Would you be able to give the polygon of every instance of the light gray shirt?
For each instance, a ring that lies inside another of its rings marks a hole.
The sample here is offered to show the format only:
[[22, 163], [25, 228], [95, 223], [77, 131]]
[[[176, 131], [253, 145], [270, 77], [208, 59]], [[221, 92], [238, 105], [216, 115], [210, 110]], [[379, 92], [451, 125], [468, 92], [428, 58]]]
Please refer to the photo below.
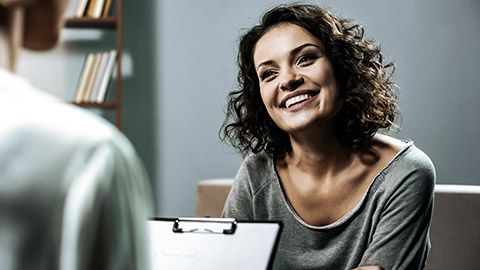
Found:
[[18, 76], [0, 68], [0, 270], [101, 269], [150, 269], [146, 243], [147, 231], [145, 219], [151, 214], [152, 203], [147, 175], [137, 154], [128, 140], [114, 127], [101, 118], [40, 91]]
[[295, 211], [285, 195], [275, 168], [274, 160], [265, 153], [253, 154], [246, 158], [238, 172], [222, 214], [223, 217], [233, 217], [239, 220], [270, 220], [281, 221], [284, 225], [274, 263], [273, 269], [352, 269], [360, 266], [379, 265], [387, 270], [396, 269], [422, 269], [425, 265], [430, 246], [429, 229], [432, 214], [435, 177], [435, 170], [429, 158], [410, 141], [375, 178], [359, 203], [342, 218], [331, 224], [323, 226], [312, 226], [303, 221]]

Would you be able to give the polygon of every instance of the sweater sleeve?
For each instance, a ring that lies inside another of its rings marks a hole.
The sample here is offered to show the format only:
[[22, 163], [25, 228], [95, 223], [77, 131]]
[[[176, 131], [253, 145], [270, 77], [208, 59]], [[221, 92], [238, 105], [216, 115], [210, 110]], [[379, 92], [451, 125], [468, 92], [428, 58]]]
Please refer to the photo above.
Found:
[[388, 270], [401, 269], [423, 269], [430, 249], [429, 230], [433, 209], [433, 199], [435, 179], [435, 171], [433, 165], [426, 155], [420, 152], [412, 162], [407, 165], [408, 169], [404, 168], [400, 169], [394, 177], [402, 178], [397, 186], [393, 187], [391, 196], [386, 201], [383, 205], [380, 216], [373, 234], [370, 239], [368, 247], [362, 258], [360, 266], [373, 265], [379, 265]]

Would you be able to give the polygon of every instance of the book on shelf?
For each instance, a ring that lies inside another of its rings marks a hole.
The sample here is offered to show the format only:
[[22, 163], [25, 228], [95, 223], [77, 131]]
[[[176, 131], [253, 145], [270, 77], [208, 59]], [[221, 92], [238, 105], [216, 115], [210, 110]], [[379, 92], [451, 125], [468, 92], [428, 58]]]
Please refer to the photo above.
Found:
[[79, 17], [96, 18], [108, 17], [112, 4], [112, 0], [79, 0], [75, 11], [75, 17]]
[[92, 73], [87, 86], [86, 92], [83, 98], [83, 102], [87, 103], [90, 102], [90, 98], [92, 93], [96, 78], [97, 78], [99, 68], [102, 56], [102, 53], [95, 53], [93, 67]]
[[94, 55], [93, 53], [89, 53], [85, 59], [81, 75], [80, 76], [78, 84], [74, 101], [77, 103], [81, 103], [83, 101], [83, 97], [85, 93], [86, 87], [88, 83], [88, 79], [90, 76], [91, 68], [93, 61]]
[[102, 17], [108, 17], [110, 13], [110, 9], [112, 5], [110, 4], [112, 4], [112, 0], [105, 0], [105, 3], [102, 14]]
[[78, 83], [74, 103], [102, 103], [104, 102], [110, 79], [116, 62], [117, 54], [116, 50], [111, 50], [111, 51], [96, 53], [91, 53], [87, 54], [81, 74]]
[[104, 102], [109, 82], [116, 62], [117, 56], [117, 52], [116, 50], [112, 50], [108, 53], [108, 57], [105, 71], [102, 78], [101, 79], [100, 87], [99, 88], [99, 92], [97, 96], [96, 102], [98, 103], [102, 103]]
[[101, 54], [101, 58], [97, 74], [88, 102], [95, 102], [98, 98], [99, 89], [101, 81], [104, 75], [105, 70], [108, 59], [108, 52], [104, 52], [102, 53]]
[[76, 10], [75, 11], [75, 17], [83, 17], [85, 13], [86, 8], [89, 1], [90, 0], [79, 0], [77, 6]]
[[95, 18], [100, 18], [102, 15], [105, 2], [104, 0], [93, 0], [95, 1], [93, 6], [92, 17]]
[[95, 4], [97, 0], [89, 0], [88, 3], [85, 16], [88, 17], [93, 17], [93, 10], [95, 6]]

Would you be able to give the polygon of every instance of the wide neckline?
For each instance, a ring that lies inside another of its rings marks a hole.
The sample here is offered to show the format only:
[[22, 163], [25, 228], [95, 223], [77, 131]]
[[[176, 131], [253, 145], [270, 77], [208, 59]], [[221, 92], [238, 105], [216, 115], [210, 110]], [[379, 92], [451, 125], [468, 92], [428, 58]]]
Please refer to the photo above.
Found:
[[345, 223], [347, 221], [354, 215], [355, 215], [365, 202], [367, 200], [368, 194], [375, 191], [378, 186], [382, 183], [384, 178], [382, 177], [385, 173], [388, 170], [402, 157], [406, 154], [407, 150], [408, 150], [414, 145], [412, 140], [405, 140], [405, 145], [389, 162], [374, 178], [366, 190], [361, 199], [358, 203], [343, 216], [334, 222], [329, 224], [320, 226], [310, 225], [300, 217], [287, 197], [276, 168], [275, 161], [272, 157], [270, 160], [271, 162], [270, 166], [275, 182], [278, 186], [281, 191], [281, 195], [284, 203], [287, 208], [293, 217], [302, 225], [311, 229], [318, 230], [326, 230], [338, 227]]

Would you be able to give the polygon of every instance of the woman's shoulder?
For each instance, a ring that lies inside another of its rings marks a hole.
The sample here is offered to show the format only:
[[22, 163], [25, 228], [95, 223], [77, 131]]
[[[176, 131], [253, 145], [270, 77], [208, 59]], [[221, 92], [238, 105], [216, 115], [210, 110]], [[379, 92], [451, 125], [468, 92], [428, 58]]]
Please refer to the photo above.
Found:
[[248, 180], [252, 186], [253, 189], [256, 190], [260, 188], [270, 181], [276, 178], [276, 174], [274, 166], [274, 160], [270, 155], [263, 151], [257, 153], [251, 153], [246, 156], [237, 174], [236, 179], [241, 179]]
[[404, 162], [409, 165], [412, 169], [415, 168], [415, 170], [423, 173], [430, 174], [434, 177], [435, 177], [435, 168], [433, 163], [429, 156], [423, 151], [414, 145], [413, 141], [409, 141], [411, 145], [410, 146], [407, 153], [406, 153]]
[[[386, 159], [390, 162], [407, 153], [412, 153], [418, 155], [423, 155], [422, 159], [429, 160], [428, 156], [421, 150], [415, 146], [412, 140], [401, 140], [387, 135], [381, 134], [376, 134], [374, 137], [372, 146], [370, 151], [377, 154], [380, 159]], [[406, 155], [411, 156], [412, 154]]]
[[384, 171], [403, 173], [410, 173], [415, 171], [416, 174], [423, 174], [431, 178], [435, 178], [435, 170], [432, 160], [422, 150], [415, 146], [414, 142], [410, 140], [403, 141], [386, 135], [376, 135], [374, 139], [376, 141], [372, 151], [376, 153], [385, 169]]
[[260, 151], [262, 152], [255, 153], [251, 153], [247, 154], [242, 163], [242, 166], [249, 168], [247, 169], [260, 170], [264, 170], [268, 168], [272, 165], [273, 160], [271, 156], [266, 153], [265, 151]]
[[383, 152], [392, 152], [397, 153], [399, 152], [406, 147], [407, 147], [410, 142], [411, 141], [403, 141], [399, 139], [386, 135], [377, 133], [374, 137], [373, 141], [374, 141], [373, 147], [377, 148]]
[[[435, 169], [433, 163], [426, 153], [417, 147], [412, 140], [400, 141], [402, 140], [383, 135], [380, 138], [386, 146], [383, 146], [389, 151], [393, 151], [389, 154], [395, 153], [382, 172], [386, 178], [399, 184], [406, 182], [410, 184], [431, 186], [434, 185], [436, 176]], [[394, 186], [396, 184], [389, 183]]]

